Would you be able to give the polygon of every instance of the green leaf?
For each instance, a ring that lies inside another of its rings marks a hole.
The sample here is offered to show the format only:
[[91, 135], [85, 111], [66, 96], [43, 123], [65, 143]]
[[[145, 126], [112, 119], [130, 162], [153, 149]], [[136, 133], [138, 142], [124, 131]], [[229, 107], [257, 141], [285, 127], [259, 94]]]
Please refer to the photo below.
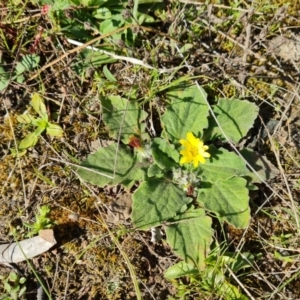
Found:
[[106, 78], [111, 82], [117, 82], [117, 80], [113, 75], [108, 69], [106, 65], [103, 67], [103, 72]]
[[36, 118], [38, 119], [33, 119], [32, 122], [33, 125], [37, 127], [38, 127], [38, 128], [42, 133], [45, 130], [48, 124], [48, 122], [41, 118]]
[[162, 169], [170, 169], [173, 167], [178, 167], [179, 157], [179, 152], [175, 149], [174, 145], [169, 143], [164, 139], [158, 138], [156, 138], [152, 140], [152, 142], [151, 147], [154, 160], [158, 166]]
[[24, 222], [24, 226], [25, 226], [30, 229], [30, 230], [27, 235], [29, 237], [30, 237], [36, 234], [41, 230], [46, 228], [50, 228], [53, 224], [53, 222], [47, 217], [50, 212], [50, 207], [46, 205], [41, 207], [40, 207], [38, 211], [35, 215], [35, 222], [31, 224]]
[[246, 268], [250, 268], [254, 262], [255, 260], [255, 258], [253, 254], [247, 252], [241, 253], [227, 252], [226, 251], [222, 257], [228, 257], [229, 259], [229, 263], [227, 264], [234, 273], [236, 273], [241, 270]]
[[197, 201], [202, 204], [203, 204], [206, 209], [215, 213], [217, 216], [231, 224], [237, 228], [244, 228], [248, 226], [250, 219], [249, 199], [248, 190], [246, 187], [247, 181], [242, 178], [235, 177], [222, 181], [218, 181], [213, 184], [202, 182], [203, 189], [198, 194]]
[[92, 14], [94, 18], [99, 19], [108, 19], [112, 17], [112, 14], [110, 10], [106, 7], [102, 7], [98, 8], [99, 9], [94, 10]]
[[[38, 55], [34, 54], [29, 54], [24, 56], [23, 56], [22, 60], [16, 64], [16, 67], [13, 74], [12, 79], [17, 81], [19, 83], [23, 83], [25, 79], [23, 75], [22, 75], [25, 71], [29, 71], [37, 67], [41, 58]], [[8, 85], [9, 84], [10, 74], [5, 72], [4, 68], [0, 65], [0, 91], [4, 90]]]
[[199, 274], [199, 269], [194, 266], [194, 264], [188, 264], [182, 261], [168, 268], [164, 274], [164, 277], [169, 280], [170, 280], [184, 276], [188, 276], [195, 275]]
[[40, 207], [37, 214], [36, 215], [36, 219], [39, 219], [41, 216], [42, 218], [47, 216], [49, 214], [51, 210], [49, 206], [48, 205], [44, 205]]
[[26, 69], [24, 65], [19, 62], [18, 64], [17, 62], [16, 69], [16, 76], [18, 76], [22, 74], [24, 72], [25, 72]]
[[9, 276], [9, 280], [15, 282], [18, 280], [19, 276], [14, 272], [10, 272]]
[[19, 61], [16, 66], [16, 74], [17, 76], [25, 72], [25, 71], [29, 71], [37, 67], [39, 63], [40, 59], [40, 58], [38, 55], [34, 54], [30, 54], [23, 56], [23, 57], [20, 63]]
[[231, 177], [238, 176], [248, 175], [249, 171], [246, 167], [246, 163], [236, 154], [234, 152], [230, 152], [223, 148], [218, 149], [211, 144], [208, 151], [211, 155], [210, 159], [206, 159], [206, 164], [201, 164], [199, 172], [199, 176], [205, 181], [214, 182], [221, 180], [225, 180]]
[[167, 108], [167, 110], [164, 114], [161, 119], [164, 125], [164, 131], [172, 141], [180, 142], [179, 140], [186, 137], [186, 133], [190, 131], [192, 132], [197, 136], [202, 136], [204, 127], [205, 129], [208, 125], [208, 118], [209, 110], [206, 101], [207, 96], [205, 92], [202, 88], [198, 89], [196, 85], [190, 86], [184, 86], [182, 85], [167, 94], [167, 97], [171, 100], [171, 104]]
[[[249, 298], [240, 293], [240, 292], [237, 287], [233, 285], [229, 282], [226, 280], [223, 281], [218, 284], [218, 282], [215, 282], [214, 286], [218, 295], [224, 299], [233, 300], [249, 300]], [[223, 276], [223, 274], [214, 275], [214, 278]]]
[[138, 13], [138, 24], [141, 25], [144, 23], [153, 23], [157, 20], [155, 18], [147, 14], [142, 13]]
[[17, 63], [13, 78], [13, 80], [14, 80], [19, 83], [23, 83], [25, 79], [25, 78], [23, 74], [24, 72], [29, 71], [37, 67], [40, 61], [40, 57], [38, 55], [34, 54], [30, 54], [23, 56], [23, 57], [21, 61]]
[[20, 285], [21, 284], [24, 284], [26, 282], [26, 278], [25, 277], [21, 277], [19, 280]]
[[160, 167], [156, 164], [152, 164], [148, 169], [147, 176], [150, 177], [156, 177], [158, 178], [163, 177], [163, 173]]
[[[213, 110], [215, 114], [220, 125], [227, 136], [232, 142], [237, 143], [246, 135], [249, 130], [253, 125], [255, 120], [257, 117], [259, 108], [255, 104], [245, 100], [233, 99], [220, 99], [217, 105], [213, 106]], [[212, 137], [218, 137], [222, 139], [225, 139], [217, 125], [213, 119], [212, 124], [214, 128], [211, 134]]]
[[32, 97], [31, 102], [30, 102], [34, 110], [39, 114], [41, 118], [45, 119], [46, 121], [48, 120], [47, 111], [44, 101], [41, 96], [37, 93], [33, 93]]
[[211, 227], [212, 223], [211, 218], [205, 215], [205, 211], [202, 209], [188, 211], [172, 220], [172, 222], [177, 222], [166, 227], [167, 240], [173, 249], [173, 251], [187, 263], [193, 264], [200, 269], [204, 269], [206, 256], [209, 252], [210, 246], [212, 239], [213, 231]]
[[1, 65], [0, 68], [0, 91], [3, 91], [9, 84], [10, 75], [7, 71], [6, 73], [4, 69]]
[[26, 286], [22, 286], [22, 287], [19, 292], [18, 295], [18, 297], [21, 297], [25, 294], [26, 290]]
[[[123, 26], [125, 22], [124, 17], [123, 19], [122, 15], [113, 15], [113, 17], [109, 19], [104, 20], [100, 25], [100, 30], [102, 34], [107, 34], [112, 32]], [[119, 35], [115, 34], [112, 36], [115, 38]]]
[[13, 286], [11, 292], [10, 290], [10, 295], [12, 299], [10, 300], [18, 300], [18, 294], [19, 286], [15, 287], [16, 286]]
[[47, 134], [51, 135], [49, 136], [62, 137], [64, 132], [62, 128], [59, 125], [55, 124], [49, 122], [47, 125], [46, 130]]
[[22, 124], [30, 124], [34, 121], [32, 120], [35, 120], [33, 116], [29, 114], [24, 113], [24, 114], [17, 116], [17, 121]]
[[38, 140], [39, 136], [36, 132], [35, 132], [28, 134], [20, 143], [18, 148], [21, 149], [25, 149], [35, 146]]
[[184, 191], [180, 189], [172, 183], [163, 179], [150, 178], [139, 186], [133, 195], [133, 207], [132, 216], [131, 216], [134, 226], [142, 230], [146, 230], [153, 226], [160, 225], [164, 221], [174, 217], [179, 213], [183, 211], [187, 208], [186, 206], [192, 199], [187, 198]]
[[105, 3], [107, 1], [99, 0], [80, 0], [80, 3], [85, 6], [90, 7], [96, 7], [101, 5]]
[[[10, 293], [12, 291], [12, 287], [6, 280], [4, 283], [4, 287], [6, 291]], [[10, 298], [7, 299], [12, 300]]]
[[40, 127], [36, 128], [34, 132], [36, 135], [37, 136], [39, 137], [45, 130], [45, 126], [44, 125], [42, 126], [38, 126]]
[[[81, 163], [81, 166], [89, 169], [78, 168], [78, 173], [82, 179], [93, 184], [103, 187], [106, 185], [112, 185], [122, 183], [125, 187], [130, 188], [136, 181], [143, 180], [145, 173], [145, 169], [148, 163], [142, 163], [138, 162], [137, 157], [133, 155], [132, 150], [127, 146], [121, 145], [120, 144], [118, 150], [116, 142], [107, 147], [99, 149], [96, 153], [89, 155], [87, 159]], [[115, 167], [115, 173], [113, 172]]]
[[66, 10], [73, 5], [72, 1], [65, 0], [61, 0], [59, 1], [53, 1], [53, 5], [51, 6], [51, 10], [54, 11], [59, 11]]
[[138, 135], [145, 131], [145, 125], [146, 124], [142, 123], [145, 119], [147, 115], [143, 110], [141, 110], [136, 102], [131, 102], [125, 99], [118, 96], [110, 96], [101, 98], [101, 102], [103, 106], [103, 120], [107, 127], [109, 131], [111, 136], [115, 139], [117, 139], [119, 134], [121, 135], [121, 140], [126, 144], [128, 144], [130, 140], [130, 137]]
[[102, 53], [89, 50], [84, 50], [78, 54], [78, 61], [76, 61], [71, 65], [74, 70], [80, 75], [81, 75], [86, 72], [89, 68], [97, 68], [102, 65], [105, 64], [111, 63], [116, 61], [116, 59], [112, 58], [107, 55]]
[[14, 158], [16, 157], [20, 157], [25, 155], [27, 151], [25, 150], [27, 149], [21, 149], [23, 150], [19, 149], [17, 150], [12, 148], [10, 149], [11, 151], [11, 153]]
[[14, 80], [18, 83], [23, 83], [25, 80], [25, 78], [23, 74], [19, 74], [21, 75], [13, 76], [13, 80]]
[[185, 44], [180, 48], [180, 53], [184, 54], [185, 53], [190, 53], [191, 49], [195, 46], [193, 44], [189, 43]]
[[31, 224], [26, 222], [23, 222], [23, 225], [28, 228], [32, 229], [35, 228], [35, 224]]

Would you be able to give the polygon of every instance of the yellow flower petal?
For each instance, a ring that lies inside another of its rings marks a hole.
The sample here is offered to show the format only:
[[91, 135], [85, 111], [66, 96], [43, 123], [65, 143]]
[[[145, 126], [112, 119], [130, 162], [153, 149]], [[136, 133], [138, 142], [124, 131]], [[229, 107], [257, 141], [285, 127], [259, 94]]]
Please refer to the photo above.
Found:
[[199, 164], [198, 161], [199, 160], [194, 160], [193, 162], [194, 168], [197, 168]]
[[185, 140], [180, 140], [180, 143], [185, 147], [189, 149], [190, 149], [192, 145], [187, 141]]
[[181, 149], [180, 153], [182, 156], [180, 160], [180, 164], [187, 164], [192, 162], [195, 169], [198, 167], [200, 163], [204, 164], [206, 162], [205, 158], [209, 158], [210, 154], [205, 151], [209, 149], [209, 147], [205, 145], [204, 145], [203, 141], [198, 138], [195, 137], [192, 132], [188, 132], [186, 136], [186, 140], [182, 139], [179, 142], [186, 148], [182, 150]]

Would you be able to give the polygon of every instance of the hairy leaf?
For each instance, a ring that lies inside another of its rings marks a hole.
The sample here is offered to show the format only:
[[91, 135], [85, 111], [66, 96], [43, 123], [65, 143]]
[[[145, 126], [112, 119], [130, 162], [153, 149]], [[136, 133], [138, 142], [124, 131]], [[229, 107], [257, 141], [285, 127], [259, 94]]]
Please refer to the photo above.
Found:
[[161, 119], [164, 125], [164, 131], [171, 140], [177, 142], [181, 139], [186, 137], [186, 132], [193, 132], [197, 136], [202, 136], [203, 131], [208, 125], [208, 119], [207, 119], [209, 110], [205, 100], [207, 96], [205, 92], [202, 88], [198, 88], [196, 85], [190, 86], [182, 86], [182, 85], [168, 93], [167, 95], [171, 102]]
[[246, 179], [235, 177], [225, 180], [221, 180], [213, 184], [202, 182], [203, 189], [198, 193], [197, 201], [203, 205], [208, 210], [214, 212], [217, 216], [231, 224], [237, 228], [245, 228], [249, 223], [250, 219], [249, 200], [248, 190], [246, 187], [247, 183]]
[[[256, 118], [258, 114], [258, 108], [255, 104], [245, 100], [233, 99], [220, 99], [217, 105], [213, 106], [213, 110], [215, 114], [220, 125], [228, 138], [234, 143], [238, 143], [240, 139], [244, 137], [253, 125]], [[214, 128], [211, 134], [212, 137], [217, 137], [222, 139], [226, 139], [225, 138], [222, 133], [214, 119], [210, 126], [214, 127]]]
[[225, 180], [235, 176], [239, 176], [248, 175], [250, 171], [246, 168], [246, 164], [235, 152], [230, 152], [223, 148], [218, 149], [211, 144], [208, 151], [212, 156], [206, 160], [206, 163], [200, 166], [199, 175], [202, 179], [202, 180], [212, 182], [216, 182], [220, 180]]
[[99, 149], [96, 153], [89, 155], [87, 159], [81, 163], [81, 168], [78, 169], [78, 173], [82, 179], [93, 184], [103, 187], [106, 185], [112, 185], [120, 183], [129, 188], [137, 181], [141, 180], [144, 178], [146, 163], [142, 163], [138, 162], [137, 157], [134, 155], [129, 147], [120, 144], [118, 149], [117, 144], [113, 143], [107, 147]]
[[162, 223], [162, 222], [174, 217], [179, 213], [186, 209], [186, 204], [190, 202], [190, 198], [187, 198], [184, 191], [180, 189], [171, 182], [163, 179], [151, 178], [142, 183], [133, 195], [133, 206], [132, 219], [134, 226], [140, 229], [145, 230]]
[[171, 225], [167, 226], [166, 230], [167, 240], [173, 249], [173, 251], [183, 259], [187, 263], [193, 264], [200, 269], [204, 269], [206, 256], [209, 252], [213, 232], [211, 227], [212, 223], [211, 218], [205, 215], [205, 211], [201, 209], [194, 210], [188, 211], [181, 215], [173, 219]]
[[109, 97], [102, 98], [101, 102], [103, 106], [103, 119], [111, 135], [115, 139], [117, 139], [119, 134], [120, 134], [122, 141], [126, 144], [128, 144], [131, 136], [140, 136], [141, 132], [145, 132], [145, 125], [146, 124], [142, 123], [145, 119], [147, 115], [144, 111], [139, 108], [137, 102], [131, 102], [125, 99], [118, 96], [107, 96]]

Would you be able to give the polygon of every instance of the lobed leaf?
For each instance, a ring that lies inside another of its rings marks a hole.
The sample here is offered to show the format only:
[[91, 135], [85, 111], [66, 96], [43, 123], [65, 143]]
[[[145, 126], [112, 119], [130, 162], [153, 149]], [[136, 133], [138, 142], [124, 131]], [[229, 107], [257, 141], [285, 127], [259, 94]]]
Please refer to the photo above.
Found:
[[156, 138], [152, 140], [151, 148], [152, 150], [152, 154], [155, 162], [161, 169], [165, 169], [165, 168], [169, 169], [173, 167], [178, 167], [179, 156], [179, 152], [175, 149], [174, 145], [169, 143], [164, 139], [158, 138]]
[[204, 128], [207, 128], [209, 111], [206, 101], [207, 95], [203, 89], [194, 85], [192, 86], [180, 86], [166, 95], [171, 100], [171, 104], [167, 108], [167, 110], [164, 114], [161, 119], [164, 126], [164, 132], [174, 142], [179, 142], [179, 140], [186, 137], [187, 132], [191, 131], [197, 136], [202, 136]]
[[[219, 99], [218, 104], [213, 106], [213, 110], [216, 116], [219, 123], [226, 135], [233, 143], [237, 143], [246, 135], [249, 130], [253, 125], [255, 120], [257, 117], [259, 109], [257, 105], [248, 101], [244, 100], [234, 99]], [[214, 119], [210, 125], [214, 128], [210, 134], [212, 138], [217, 138], [225, 139], [220, 129]]]
[[131, 136], [141, 135], [141, 132], [145, 132], [145, 124], [141, 122], [143, 122], [148, 115], [140, 108], [136, 102], [131, 102], [125, 99], [118, 96], [107, 96], [109, 97], [102, 98], [101, 102], [103, 106], [103, 119], [111, 135], [115, 139], [117, 139], [119, 134], [121, 135], [121, 140], [126, 144], [128, 144]]
[[170, 245], [173, 249], [176, 254], [183, 259], [187, 263], [192, 264], [200, 269], [204, 269], [206, 256], [209, 252], [212, 239], [213, 231], [211, 227], [212, 223], [211, 218], [205, 215], [205, 211], [202, 209], [198, 209], [185, 212], [172, 220], [173, 224], [167, 226], [166, 230], [167, 240]]
[[203, 189], [198, 194], [197, 201], [203, 205], [208, 210], [214, 213], [223, 220], [224, 220], [231, 224], [237, 228], [244, 228], [248, 226], [250, 219], [249, 200], [248, 189], [246, 188], [247, 182], [244, 178], [234, 177], [226, 180], [221, 180], [213, 183], [213, 184], [202, 182]]
[[78, 171], [79, 176], [86, 181], [104, 188], [105, 185], [112, 185], [122, 183], [126, 187], [130, 188], [135, 182], [144, 179], [145, 169], [148, 163], [139, 163], [136, 156], [133, 154], [128, 146], [120, 145], [117, 149], [117, 144], [113, 143], [107, 147], [99, 149], [96, 153], [89, 155], [87, 159], [82, 162], [81, 166], [86, 168], [79, 168]]
[[235, 176], [239, 176], [248, 175], [249, 171], [246, 166], [246, 163], [235, 153], [222, 148], [217, 149], [214, 145], [210, 145], [208, 152], [212, 155], [209, 159], [206, 159], [206, 163], [201, 165], [198, 175], [201, 176], [202, 180], [212, 182], [217, 182], [221, 180], [226, 180], [230, 178]]
[[186, 197], [185, 192], [172, 183], [163, 179], [151, 178], [146, 181], [141, 183], [139, 187], [133, 195], [133, 209], [131, 218], [135, 227], [142, 230], [146, 230], [151, 227], [156, 226], [169, 219], [175, 217], [179, 213], [186, 209], [186, 205], [192, 200]]
[[149, 177], [157, 177], [155, 178], [163, 177], [164, 174], [162, 170], [158, 165], [154, 163], [155, 164], [153, 164], [148, 168], [147, 175]]

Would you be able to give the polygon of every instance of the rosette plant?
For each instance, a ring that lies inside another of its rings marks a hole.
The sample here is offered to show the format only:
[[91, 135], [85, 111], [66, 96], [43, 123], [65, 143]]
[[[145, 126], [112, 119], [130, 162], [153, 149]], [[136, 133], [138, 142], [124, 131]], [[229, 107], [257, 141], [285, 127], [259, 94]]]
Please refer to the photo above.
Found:
[[[246, 228], [250, 222], [249, 190], [254, 189], [253, 183], [268, 179], [268, 173], [257, 153], [249, 149], [242, 149], [239, 154], [232, 151], [230, 145], [236, 145], [249, 131], [258, 115], [258, 107], [249, 101], [236, 99], [219, 99], [215, 105], [209, 106], [206, 93], [201, 87], [194, 85], [179, 85], [167, 93], [165, 110], [159, 121], [162, 129], [160, 136], [150, 137], [146, 132], [147, 113], [138, 102], [124, 99], [118, 96], [106, 96], [101, 99], [103, 110], [103, 120], [114, 142], [108, 146], [101, 148], [82, 162], [78, 172], [82, 179], [99, 186], [122, 184], [125, 188], [130, 189], [138, 183], [132, 195], [133, 202], [131, 219], [135, 228], [142, 230], [148, 230], [153, 227], [164, 225], [166, 233], [166, 239], [178, 256], [182, 258], [182, 262], [170, 268], [167, 277], [172, 278], [205, 269], [212, 242], [213, 233], [212, 224], [213, 218], [230, 224], [237, 228]], [[252, 173], [253, 168], [259, 172], [259, 177]]]

